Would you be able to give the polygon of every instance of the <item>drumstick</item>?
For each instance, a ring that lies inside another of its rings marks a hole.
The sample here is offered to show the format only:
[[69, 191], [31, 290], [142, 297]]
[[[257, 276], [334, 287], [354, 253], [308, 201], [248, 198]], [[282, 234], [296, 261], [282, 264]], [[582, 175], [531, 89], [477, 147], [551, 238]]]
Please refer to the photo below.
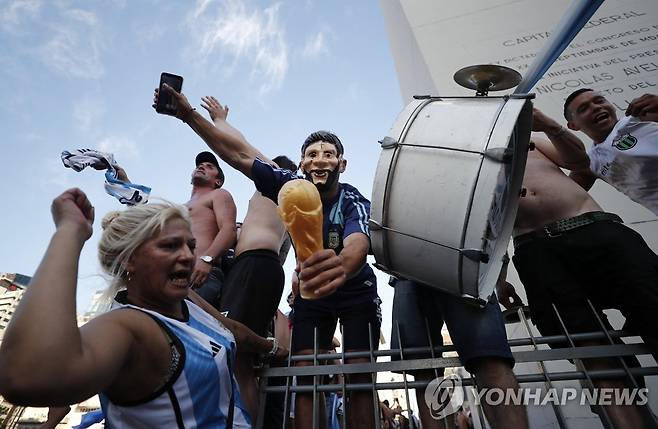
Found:
[[529, 92], [565, 49], [604, 1], [605, 0], [574, 0], [570, 7], [551, 33], [549, 41], [538, 54], [513, 94], [520, 94]]

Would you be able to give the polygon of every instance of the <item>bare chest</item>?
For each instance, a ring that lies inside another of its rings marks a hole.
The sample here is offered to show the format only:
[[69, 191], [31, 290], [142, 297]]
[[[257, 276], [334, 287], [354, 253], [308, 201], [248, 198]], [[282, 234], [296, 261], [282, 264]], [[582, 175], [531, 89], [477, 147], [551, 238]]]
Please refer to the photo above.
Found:
[[185, 204], [188, 209], [189, 214], [191, 219], [193, 223], [197, 222], [206, 223], [210, 219], [214, 219], [214, 210], [212, 198], [209, 196], [202, 196], [200, 197], [195, 197], [193, 198]]

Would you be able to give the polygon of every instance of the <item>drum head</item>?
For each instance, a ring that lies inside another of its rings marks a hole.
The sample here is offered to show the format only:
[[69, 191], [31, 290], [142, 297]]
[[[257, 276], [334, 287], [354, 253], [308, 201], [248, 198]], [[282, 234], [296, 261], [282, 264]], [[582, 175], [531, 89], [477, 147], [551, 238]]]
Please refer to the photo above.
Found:
[[401, 114], [383, 144], [373, 187], [371, 215], [371, 241], [378, 267], [397, 276], [417, 281], [459, 296], [467, 296], [482, 300], [488, 298], [493, 291], [512, 230], [524, 171], [532, 110], [530, 100], [473, 97], [454, 99], [445, 98], [413, 101]]

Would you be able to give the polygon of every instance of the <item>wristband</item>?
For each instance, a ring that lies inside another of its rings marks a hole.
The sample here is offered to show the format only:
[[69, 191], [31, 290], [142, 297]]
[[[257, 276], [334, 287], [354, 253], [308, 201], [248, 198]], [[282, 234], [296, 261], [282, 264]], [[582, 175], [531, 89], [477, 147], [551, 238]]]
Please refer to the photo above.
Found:
[[274, 337], [267, 337], [266, 340], [271, 341], [272, 341], [272, 348], [267, 354], [270, 356], [275, 356], [279, 349], [279, 345], [278, 340]]

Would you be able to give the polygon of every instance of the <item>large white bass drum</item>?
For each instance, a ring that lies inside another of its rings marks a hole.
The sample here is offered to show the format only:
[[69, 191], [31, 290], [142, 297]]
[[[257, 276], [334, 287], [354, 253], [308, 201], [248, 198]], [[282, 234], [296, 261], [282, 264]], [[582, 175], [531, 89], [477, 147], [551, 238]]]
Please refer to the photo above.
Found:
[[410, 103], [398, 117], [388, 136], [381, 141], [382, 148], [373, 186], [370, 227], [372, 247], [378, 268], [395, 276], [412, 280], [483, 304], [493, 293], [514, 224], [529, 145], [532, 115], [531, 94], [500, 97], [419, 98]]

